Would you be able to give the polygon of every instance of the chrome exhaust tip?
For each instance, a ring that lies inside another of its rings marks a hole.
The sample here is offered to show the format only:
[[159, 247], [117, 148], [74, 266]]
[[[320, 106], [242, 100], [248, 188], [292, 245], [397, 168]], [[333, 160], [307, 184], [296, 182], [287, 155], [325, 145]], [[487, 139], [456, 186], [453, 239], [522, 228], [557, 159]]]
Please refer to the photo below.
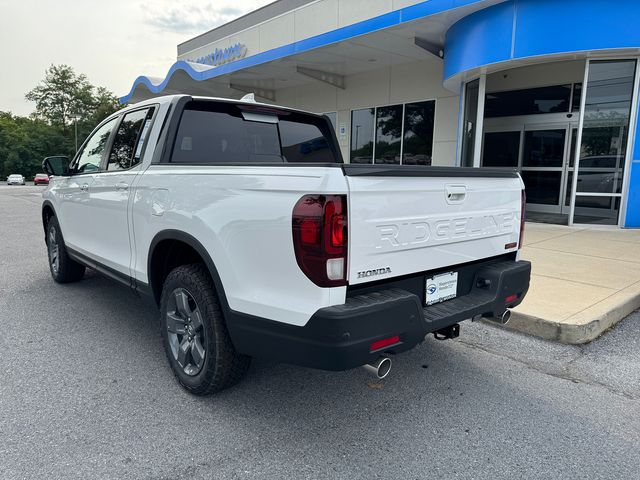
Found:
[[391, 359], [387, 357], [379, 357], [374, 363], [362, 365], [364, 369], [373, 374], [379, 379], [383, 379], [388, 376], [391, 369], [392, 363]]
[[487, 317], [487, 320], [502, 325], [506, 325], [509, 323], [511, 316], [511, 311], [507, 309], [501, 316], [497, 317]]

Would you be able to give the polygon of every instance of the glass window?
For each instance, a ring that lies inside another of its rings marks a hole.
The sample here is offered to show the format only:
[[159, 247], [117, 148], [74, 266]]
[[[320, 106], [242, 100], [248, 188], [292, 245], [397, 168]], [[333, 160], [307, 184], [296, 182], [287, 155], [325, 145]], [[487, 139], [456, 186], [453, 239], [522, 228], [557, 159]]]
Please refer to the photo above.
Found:
[[489, 118], [509, 116], [549, 113], [568, 112], [569, 110], [572, 88], [571, 84], [563, 85], [502, 92], [490, 93], [486, 95], [485, 108], [485, 117]]
[[432, 161], [433, 136], [434, 130], [435, 106], [435, 101], [406, 104], [405, 108], [403, 146], [403, 156], [402, 163], [409, 165], [431, 165]]
[[82, 173], [95, 172], [100, 170], [100, 164], [111, 134], [115, 124], [115, 118], [103, 125], [91, 136], [85, 145], [76, 163], [75, 169], [77, 173]]
[[577, 192], [604, 193], [621, 193], [629, 133], [629, 125], [636, 61], [592, 61], [589, 67], [588, 87], [586, 96], [577, 187]]
[[517, 130], [512, 132], [505, 132], [485, 133], [484, 140], [484, 144], [482, 161], [482, 165], [486, 167], [517, 167], [518, 163], [520, 144], [520, 137], [521, 133]]
[[276, 163], [293, 162], [336, 163], [339, 158], [335, 153], [330, 124], [322, 117], [300, 113], [275, 111], [259, 114], [273, 117], [265, 122], [246, 119], [238, 106], [233, 104], [208, 102], [191, 102], [183, 112], [172, 155], [171, 161], [178, 163], [200, 164], [241, 163]]
[[400, 157], [402, 134], [402, 129], [403, 105], [396, 105], [376, 108], [376, 135], [375, 158], [375, 163], [382, 164], [400, 164]]
[[373, 153], [374, 122], [375, 112], [375, 108], [366, 108], [368, 109], [355, 110], [352, 112], [351, 133], [351, 148], [350, 155], [351, 163], [372, 163]]
[[574, 84], [573, 88], [572, 105], [572, 112], [578, 112], [580, 109], [581, 105], [582, 85], [581, 83], [576, 83], [578, 84]]
[[318, 126], [313, 124], [280, 120], [279, 124], [282, 153], [286, 161], [292, 163], [308, 162], [321, 163], [334, 163], [335, 161], [328, 138], [323, 133]]
[[475, 135], [477, 118], [479, 91], [479, 80], [475, 80], [466, 84], [465, 91], [465, 97], [464, 114], [462, 138], [462, 144], [461, 165], [464, 167], [474, 167]]
[[562, 167], [564, 158], [565, 141], [566, 129], [560, 129], [556, 130], [525, 131], [525, 138], [523, 160], [523, 167]]
[[171, 162], [194, 164], [283, 162], [278, 135], [277, 123], [268, 123], [245, 121], [239, 109], [231, 104], [214, 104], [206, 102], [194, 102], [183, 112], [172, 155]]
[[562, 171], [537, 171], [523, 170], [521, 174], [525, 187], [527, 203], [549, 205], [558, 205], [560, 197], [560, 190], [562, 175]]
[[150, 108], [129, 113], [125, 115], [116, 132], [107, 167], [108, 170], [127, 169], [138, 164], [141, 156], [144, 143], [150, 126], [153, 109]]

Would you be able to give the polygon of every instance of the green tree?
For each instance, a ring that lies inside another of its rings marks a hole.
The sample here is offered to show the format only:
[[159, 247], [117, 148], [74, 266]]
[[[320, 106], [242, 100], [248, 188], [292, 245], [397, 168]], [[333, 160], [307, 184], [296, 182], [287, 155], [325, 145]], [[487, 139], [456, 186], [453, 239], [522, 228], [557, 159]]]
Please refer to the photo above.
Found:
[[76, 117], [85, 121], [94, 111], [95, 100], [93, 93], [94, 88], [83, 74], [77, 75], [71, 66], [65, 65], [52, 65], [45, 71], [45, 78], [34, 88], [26, 94], [26, 99], [36, 103], [35, 117], [48, 121], [51, 125], [59, 126], [65, 133]]
[[45, 73], [45, 78], [34, 88], [26, 94], [26, 99], [35, 102], [35, 112], [28, 118], [0, 111], [0, 177], [5, 177], [12, 173], [20, 173], [29, 179], [41, 170], [41, 164], [44, 157], [54, 155], [66, 155], [71, 157], [75, 152], [75, 123], [78, 130], [78, 144], [80, 145], [97, 124], [121, 107], [113, 93], [102, 87], [96, 87], [89, 83], [85, 76], [76, 74], [69, 65], [52, 65]]

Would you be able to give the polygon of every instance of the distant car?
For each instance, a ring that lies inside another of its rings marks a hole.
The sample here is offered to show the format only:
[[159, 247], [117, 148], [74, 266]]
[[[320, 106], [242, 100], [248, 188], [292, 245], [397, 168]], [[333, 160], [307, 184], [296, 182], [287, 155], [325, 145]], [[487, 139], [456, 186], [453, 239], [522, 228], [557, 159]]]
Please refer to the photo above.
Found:
[[25, 177], [20, 174], [12, 174], [7, 177], [7, 185], [25, 185]]
[[49, 179], [48, 175], [43, 173], [40, 173], [35, 175], [34, 180], [34, 185], [48, 185], [49, 183]]

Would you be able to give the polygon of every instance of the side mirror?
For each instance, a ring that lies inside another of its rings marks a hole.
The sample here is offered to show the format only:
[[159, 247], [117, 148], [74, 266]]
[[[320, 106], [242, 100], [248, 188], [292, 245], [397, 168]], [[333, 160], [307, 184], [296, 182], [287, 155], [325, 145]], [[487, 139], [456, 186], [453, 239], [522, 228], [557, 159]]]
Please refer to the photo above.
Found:
[[66, 156], [53, 156], [45, 158], [42, 164], [42, 167], [45, 173], [46, 173], [50, 176], [66, 176], [70, 175], [69, 170], [69, 158]]

